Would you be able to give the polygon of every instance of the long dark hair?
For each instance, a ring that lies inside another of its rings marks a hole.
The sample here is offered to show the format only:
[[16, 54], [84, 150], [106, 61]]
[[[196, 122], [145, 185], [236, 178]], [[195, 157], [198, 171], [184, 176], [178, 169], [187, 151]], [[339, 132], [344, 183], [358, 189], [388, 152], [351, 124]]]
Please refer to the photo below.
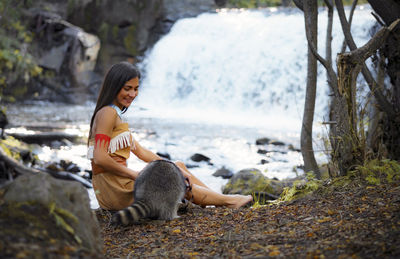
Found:
[[[124, 62], [117, 63], [112, 66], [107, 73], [103, 82], [97, 101], [95, 109], [92, 116], [90, 124], [89, 139], [91, 138], [92, 132], [92, 128], [94, 121], [95, 116], [99, 110], [105, 106], [112, 104], [116, 97], [119, 92], [128, 80], [138, 77], [140, 80], [140, 73], [138, 69], [132, 64], [124, 61]], [[129, 108], [127, 107], [123, 107], [122, 112], [123, 114]]]

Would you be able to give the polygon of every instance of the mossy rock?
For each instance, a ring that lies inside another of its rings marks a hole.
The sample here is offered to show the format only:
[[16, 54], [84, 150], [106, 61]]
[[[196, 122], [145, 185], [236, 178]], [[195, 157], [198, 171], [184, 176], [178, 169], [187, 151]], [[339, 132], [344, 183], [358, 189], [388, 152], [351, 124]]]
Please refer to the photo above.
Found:
[[[87, 191], [80, 183], [69, 181], [56, 179], [45, 173], [39, 173], [37, 174], [21, 175], [1, 190], [2, 195], [0, 205], [3, 201], [7, 204], [26, 204], [26, 206], [9, 206], [5, 209], [9, 210], [9, 213], [20, 213], [15, 215], [16, 220], [23, 217], [25, 211], [46, 208], [46, 213], [33, 214], [39, 216], [43, 214], [49, 215], [52, 220], [56, 222], [59, 230], [65, 232], [83, 249], [95, 254], [102, 252], [102, 245], [99, 226], [96, 218], [93, 212], [90, 208], [89, 199]], [[39, 229], [43, 229], [49, 231], [45, 225], [35, 224]], [[36, 222], [40, 223], [42, 219], [33, 220], [27, 217], [27, 222]], [[23, 212], [17, 210], [21, 207]], [[40, 204], [39, 208], [36, 204]]]
[[223, 194], [235, 194], [252, 195], [256, 193], [266, 193], [278, 196], [282, 193], [283, 189], [288, 184], [285, 182], [268, 178], [263, 175], [260, 170], [252, 168], [254, 169], [245, 169], [238, 172], [234, 174], [234, 175], [223, 188]]
[[19, 202], [7, 203], [0, 204], [0, 241], [1, 253], [2, 258], [57, 258], [61, 257], [72, 258], [104, 258], [99, 252], [90, 251], [82, 246], [73, 235], [60, 226], [53, 214], [50, 212], [48, 207], [36, 202]]

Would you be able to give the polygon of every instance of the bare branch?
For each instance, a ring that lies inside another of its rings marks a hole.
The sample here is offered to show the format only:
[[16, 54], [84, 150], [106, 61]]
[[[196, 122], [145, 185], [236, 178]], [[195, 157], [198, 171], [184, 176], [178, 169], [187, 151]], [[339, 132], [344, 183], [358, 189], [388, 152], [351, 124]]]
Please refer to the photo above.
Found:
[[[333, 1], [331, 0], [325, 0], [326, 5], [327, 3], [328, 13], [328, 20], [326, 36], [325, 51], [325, 56], [327, 63], [327, 64], [331, 69], [332, 67], [332, 38], [333, 18], [333, 11], [334, 13], [333, 5]], [[331, 75], [329, 75], [328, 69], [326, 69], [327, 71], [328, 83], [332, 91], [334, 92], [336, 87], [330, 78], [334, 76], [336, 79], [336, 75], [332, 74], [333, 70], [332, 68]]]
[[[352, 4], [349, 16], [349, 27], [351, 27], [353, 17], [356, 6], [357, 6], [358, 0], [354, 0]], [[342, 46], [341, 53], [345, 52], [347, 44], [346, 43], [346, 39], [344, 39], [343, 42]]]
[[385, 26], [384, 22], [382, 20], [379, 16], [380, 15], [375, 14], [377, 13], [372, 12], [371, 13], [379, 24], [382, 26]]
[[346, 18], [343, 5], [342, 0], [335, 0], [336, 7], [338, 12], [340, 21], [347, 45], [349, 46], [350, 50], [353, 50], [357, 48], [356, 44], [351, 34], [350, 27], [350, 26]]
[[335, 89], [337, 85], [337, 77], [332, 67], [332, 63], [330, 63], [325, 59], [321, 56], [319, 54], [315, 45], [311, 40], [311, 34], [308, 26], [306, 24], [305, 28], [306, 32], [306, 36], [308, 44], [309, 47], [312, 53], [317, 59], [325, 68], [327, 71], [329, 84]]
[[392, 23], [389, 27], [382, 27], [365, 45], [350, 52], [342, 54], [345, 55], [349, 55], [349, 60], [353, 62], [354, 63], [361, 64], [377, 50], [378, 48], [382, 46], [390, 32], [400, 23], [400, 19], [398, 19]]

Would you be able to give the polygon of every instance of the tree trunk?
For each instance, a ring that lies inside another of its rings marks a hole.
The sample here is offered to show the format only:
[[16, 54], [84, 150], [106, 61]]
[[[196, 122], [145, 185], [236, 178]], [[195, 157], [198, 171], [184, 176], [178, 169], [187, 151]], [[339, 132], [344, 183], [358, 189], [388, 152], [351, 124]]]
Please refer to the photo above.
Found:
[[348, 170], [354, 165], [358, 165], [362, 163], [364, 157], [362, 145], [360, 139], [358, 138], [356, 100], [356, 80], [357, 76], [360, 71], [360, 67], [359, 64], [353, 61], [350, 53], [338, 54], [337, 62], [339, 97], [337, 97], [338, 101], [341, 105], [336, 107], [338, 116], [337, 119], [337, 126], [340, 134], [336, 136], [337, 148], [338, 155], [337, 159], [340, 175], [346, 175]]
[[[391, 97], [391, 103], [394, 107], [395, 115], [384, 113], [379, 123], [382, 130], [375, 132], [370, 132], [370, 139], [381, 139], [383, 143], [378, 146], [371, 146], [377, 154], [393, 159], [400, 160], [400, 78], [400, 25], [397, 25], [389, 35], [384, 45], [380, 49], [380, 55], [383, 59], [384, 65], [386, 72], [390, 79], [391, 87], [388, 87]], [[400, 1], [392, 0], [368, 0], [374, 11], [378, 14], [387, 27], [395, 21], [395, 20], [400, 18]], [[382, 147], [383, 151], [378, 147]]]
[[393, 23], [396, 19], [400, 18], [400, 1], [392, 0], [367, 0], [374, 10], [374, 11], [378, 13], [388, 27], [391, 23]]
[[[301, 133], [301, 150], [304, 162], [305, 172], [313, 171], [316, 176], [319, 180], [321, 178], [321, 174], [315, 159], [312, 143], [312, 130], [315, 106], [317, 76], [317, 59], [313, 54], [310, 47], [308, 47], [308, 59], [307, 82], [306, 94]], [[317, 0], [303, 0], [303, 6], [306, 30], [311, 32], [306, 34], [311, 36], [310, 40], [316, 47], [318, 34], [317, 28], [318, 16], [318, 11]]]
[[339, 54], [337, 59], [338, 75], [338, 84], [339, 96], [335, 99], [337, 100], [335, 113], [337, 121], [337, 124], [333, 146], [334, 150], [333, 155], [338, 164], [341, 175], [345, 175], [352, 166], [363, 164], [366, 140], [359, 138], [359, 133], [357, 127], [358, 120], [357, 119], [355, 95], [355, 81], [358, 74], [366, 59], [372, 55], [383, 43], [387, 37], [400, 21], [398, 20], [388, 28], [384, 27], [379, 32], [375, 34], [373, 38], [363, 46], [348, 53]]

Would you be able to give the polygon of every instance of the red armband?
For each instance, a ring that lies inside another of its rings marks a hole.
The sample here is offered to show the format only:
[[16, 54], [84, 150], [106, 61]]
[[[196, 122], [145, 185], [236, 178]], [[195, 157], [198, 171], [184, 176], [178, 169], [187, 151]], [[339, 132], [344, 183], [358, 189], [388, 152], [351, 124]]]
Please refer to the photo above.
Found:
[[97, 145], [103, 145], [107, 147], [108, 147], [109, 143], [111, 138], [108, 136], [104, 134], [96, 134], [95, 137], [95, 147], [96, 149]]

